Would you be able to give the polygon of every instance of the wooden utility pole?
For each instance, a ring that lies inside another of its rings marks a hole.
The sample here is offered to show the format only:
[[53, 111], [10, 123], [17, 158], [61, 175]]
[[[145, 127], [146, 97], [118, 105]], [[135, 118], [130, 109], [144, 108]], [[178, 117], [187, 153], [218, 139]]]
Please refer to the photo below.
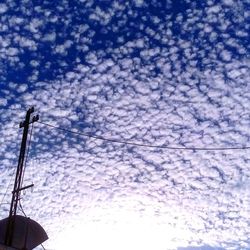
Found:
[[12, 246], [12, 242], [15, 225], [15, 221], [17, 212], [17, 208], [20, 197], [21, 191], [28, 188], [33, 186], [33, 184], [28, 186], [22, 187], [22, 182], [24, 173], [23, 168], [24, 170], [24, 166], [26, 150], [27, 139], [29, 130], [29, 125], [39, 120], [39, 116], [37, 115], [32, 117], [32, 120], [30, 115], [34, 112], [34, 108], [32, 107], [27, 111], [25, 121], [21, 122], [20, 124], [20, 128], [23, 128], [23, 133], [20, 151], [18, 163], [15, 180], [14, 186], [12, 194], [11, 205], [10, 207], [8, 221], [5, 236], [5, 245], [8, 246]]

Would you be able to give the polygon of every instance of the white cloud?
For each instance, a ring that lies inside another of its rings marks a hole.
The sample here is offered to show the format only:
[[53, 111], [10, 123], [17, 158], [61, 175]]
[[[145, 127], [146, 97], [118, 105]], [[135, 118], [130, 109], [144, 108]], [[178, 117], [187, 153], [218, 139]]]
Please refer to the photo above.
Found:
[[234, 1], [232, 0], [223, 0], [223, 2], [225, 5], [232, 6], [234, 3]]
[[53, 33], [45, 34], [45, 36], [43, 38], [44, 41], [50, 42], [54, 42], [56, 38], [56, 33], [55, 32], [51, 32]]
[[10, 56], [14, 56], [18, 54], [19, 52], [17, 48], [15, 48], [11, 47], [7, 49], [6, 54]]
[[1, 3], [0, 6], [0, 12], [1, 14], [5, 13], [8, 9], [7, 5], [3, 3]]
[[[249, 145], [249, 61], [246, 56], [248, 47], [242, 42], [248, 30], [232, 20], [233, 14], [242, 8], [237, 1], [231, 6], [230, 0], [214, 5], [212, 1], [203, 4], [209, 7], [199, 8], [194, 3], [188, 11], [171, 20], [167, 12], [163, 16], [151, 15], [140, 16], [137, 8], [114, 1], [105, 8], [94, 1], [81, 2], [72, 9], [65, 0], [54, 12], [41, 6], [34, 6], [34, 15], [28, 19], [25, 13], [18, 21], [15, 16], [12, 22], [3, 21], [2, 29], [9, 33], [1, 39], [1, 67], [3, 77], [12, 77], [6, 62], [10, 63], [13, 69], [19, 68], [20, 76], [28, 75], [21, 85], [12, 79], [9, 84], [1, 85], [0, 105], [8, 107], [0, 113], [1, 121], [0, 135], [1, 141], [0, 160], [4, 170], [1, 174], [1, 191], [8, 181], [21, 137], [21, 131], [16, 139], [18, 122], [24, 119], [25, 110], [33, 104], [42, 121], [69, 129], [120, 140], [128, 140], [136, 143], [177, 146], [220, 147]], [[158, 250], [171, 245], [173, 250], [178, 247], [206, 245], [228, 249], [247, 249], [249, 245], [246, 236], [250, 233], [247, 223], [249, 219], [249, 196], [248, 191], [249, 153], [245, 150], [209, 152], [150, 149], [101, 141], [65, 132], [35, 124], [34, 137], [27, 166], [25, 183], [35, 183], [35, 189], [24, 196], [22, 202], [27, 214], [41, 223], [48, 232], [50, 240], [45, 243], [46, 248], [56, 250], [64, 237], [79, 230], [81, 223], [90, 239], [105, 232], [117, 234], [118, 239], [123, 239], [126, 233], [128, 245], [123, 245], [134, 250], [133, 246], [141, 247], [140, 238], [134, 237], [135, 231], [145, 232], [147, 237], [145, 248], [158, 241]], [[97, 24], [104, 27], [107, 35], [112, 27], [112, 37], [99, 37], [99, 31], [92, 28]], [[118, 246], [114, 239], [107, 236], [102, 246], [111, 249]], [[147, 3], [138, 1], [134, 5], [144, 8]], [[11, 30], [15, 24], [19, 27], [20, 34]], [[0, 216], [6, 215], [8, 207], [4, 206]], [[51, 53], [43, 51], [45, 44]], [[33, 57], [26, 65], [26, 57]], [[103, 230], [94, 231], [93, 226]], [[165, 235], [168, 231], [168, 245]], [[25, 49], [35, 47], [32, 51]], [[236, 32], [228, 32], [229, 28]], [[57, 28], [64, 31], [56, 32]], [[134, 38], [128, 39], [128, 34]]]
[[18, 86], [17, 91], [17, 92], [21, 93], [25, 92], [28, 88], [28, 85], [26, 84], [22, 84]]
[[0, 106], [6, 106], [7, 104], [7, 100], [3, 98], [0, 98]]

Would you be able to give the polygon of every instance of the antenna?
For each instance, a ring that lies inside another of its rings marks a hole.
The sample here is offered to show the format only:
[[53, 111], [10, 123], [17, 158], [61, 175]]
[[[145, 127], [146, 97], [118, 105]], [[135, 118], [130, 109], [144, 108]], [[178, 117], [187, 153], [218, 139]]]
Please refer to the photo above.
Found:
[[20, 194], [22, 190], [26, 189], [32, 186], [33, 185], [30, 185], [26, 187], [21, 187], [23, 174], [23, 168], [25, 157], [26, 147], [29, 128], [30, 123], [34, 123], [32, 122], [38, 121], [39, 117], [38, 116], [33, 117], [32, 121], [30, 122], [30, 117], [31, 115], [34, 111], [34, 106], [27, 111], [25, 121], [20, 123], [20, 128], [24, 127], [19, 157], [18, 163], [15, 180], [14, 187], [12, 194], [11, 204], [9, 212], [8, 222], [5, 239], [5, 244], [9, 246], [11, 246], [12, 242], [13, 234], [15, 223], [15, 218], [17, 210], [17, 206], [20, 198]]
[[37, 115], [32, 117], [31, 120], [31, 115], [34, 111], [34, 106], [26, 112], [26, 116], [25, 121], [20, 123], [20, 128], [23, 128], [23, 133], [20, 151], [14, 186], [12, 193], [12, 197], [11, 202], [8, 218], [0, 221], [0, 244], [2, 243], [8, 247], [12, 247], [16, 249], [23, 249], [27, 250], [32, 249], [47, 239], [48, 239], [47, 235], [42, 227], [36, 222], [28, 218], [18, 215], [17, 214], [17, 208], [20, 197], [22, 191], [28, 188], [33, 187], [33, 184], [26, 186], [22, 187], [22, 183], [24, 172], [24, 167], [26, 148], [27, 140], [29, 129], [29, 125], [39, 120], [39, 116]]

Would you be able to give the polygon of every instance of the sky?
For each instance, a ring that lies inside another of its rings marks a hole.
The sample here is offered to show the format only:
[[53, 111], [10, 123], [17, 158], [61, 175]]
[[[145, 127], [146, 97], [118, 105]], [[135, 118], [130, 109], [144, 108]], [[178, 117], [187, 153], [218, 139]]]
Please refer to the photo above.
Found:
[[[25, 172], [24, 186], [34, 183], [34, 189], [23, 192], [21, 202], [25, 214], [42, 225], [50, 238], [43, 244], [46, 250], [84, 249], [93, 250], [226, 250], [250, 250], [250, 151], [250, 89], [250, 59], [249, 54], [250, 0], [179, 0], [151, 1], [137, 0], [63, 0], [57, 1], [3, 0], [0, 4], [0, 171], [0, 219], [7, 217], [22, 134], [19, 124], [24, 118], [28, 108], [34, 105], [35, 113], [40, 115], [39, 122], [34, 123]], [[200, 150], [192, 148], [217, 148], [226, 150]], [[113, 141], [134, 143], [147, 146], [118, 143]], [[44, 124], [51, 125], [66, 130], [60, 130]], [[101, 140], [93, 137], [101, 137], [109, 140]], [[71, 133], [67, 129], [78, 133]]]

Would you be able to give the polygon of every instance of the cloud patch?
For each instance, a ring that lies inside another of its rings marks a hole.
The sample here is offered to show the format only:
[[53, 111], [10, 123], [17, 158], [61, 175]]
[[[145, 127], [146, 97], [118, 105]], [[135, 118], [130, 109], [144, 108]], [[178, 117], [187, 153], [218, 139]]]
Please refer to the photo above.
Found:
[[[18, 128], [18, 123], [23, 120], [27, 107], [34, 106], [42, 121], [67, 129], [118, 140], [154, 145], [190, 147], [237, 147], [249, 145], [249, 80], [248, 5], [247, 1], [226, 1], [215, 4], [213, 0], [203, 4], [186, 1], [177, 6], [170, 0], [166, 6], [158, 2], [131, 1], [127, 3], [99, 1], [89, 1], [50, 3], [16, 6], [15, 2], [0, 5], [1, 23], [0, 29], [6, 33], [1, 39], [0, 51], [1, 85], [0, 93], [1, 122], [0, 135], [1, 195], [4, 199], [1, 208], [1, 217], [7, 216], [9, 196], [3, 197], [17, 161], [21, 132]], [[22, 204], [27, 214], [41, 223], [47, 231], [50, 239], [45, 245], [48, 249], [56, 250], [68, 232], [74, 233], [83, 224], [82, 232], [89, 232], [88, 238], [100, 237], [105, 230], [121, 239], [127, 234], [128, 247], [135, 249], [146, 235], [148, 246], [158, 241], [156, 250], [173, 249], [249, 249], [249, 218], [249, 152], [244, 150], [211, 151], [207, 152], [143, 148], [97, 140], [35, 124], [26, 172], [25, 184], [35, 183], [35, 189], [23, 195]], [[115, 249], [115, 237], [103, 238], [103, 249]], [[131, 227], [146, 232], [135, 237], [130, 231]], [[164, 241], [166, 232], [168, 232], [168, 242]], [[91, 249], [87, 242], [87, 238], [85, 248]]]

